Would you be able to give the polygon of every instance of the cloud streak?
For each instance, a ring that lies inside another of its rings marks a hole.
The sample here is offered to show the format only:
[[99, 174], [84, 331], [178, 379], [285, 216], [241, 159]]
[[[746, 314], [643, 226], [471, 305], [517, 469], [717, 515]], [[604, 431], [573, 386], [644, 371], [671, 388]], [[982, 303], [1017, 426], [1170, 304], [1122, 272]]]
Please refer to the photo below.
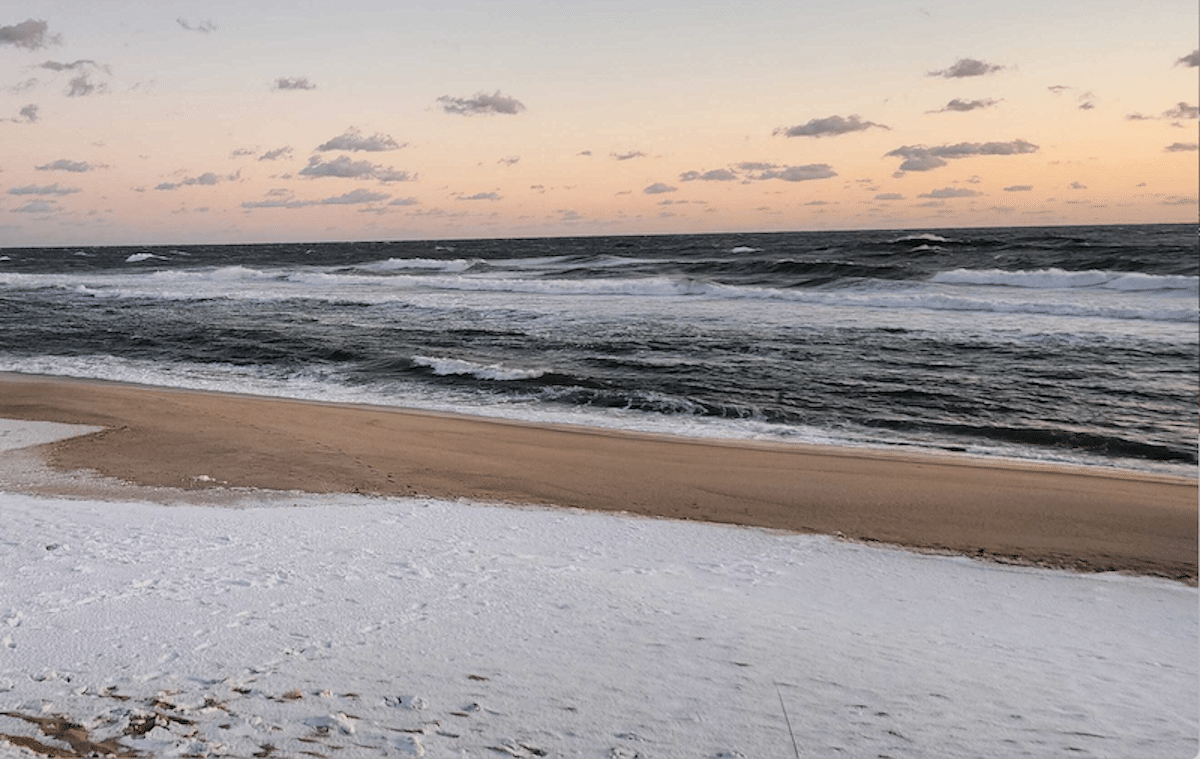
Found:
[[29, 185], [10, 188], [8, 194], [22, 196], [26, 195], [43, 196], [62, 196], [74, 194], [81, 192], [81, 188], [69, 187], [62, 187], [57, 183], [42, 186], [36, 185]]
[[0, 26], [0, 45], [10, 45], [29, 50], [36, 50], [54, 44], [61, 44], [61, 35], [48, 33], [48, 22], [31, 18], [15, 25], [7, 26]]
[[177, 22], [182, 29], [186, 30], [208, 34], [218, 29], [211, 20], [206, 20], [193, 24], [182, 18], [177, 18]]
[[972, 197], [976, 197], [983, 193], [967, 188], [963, 188], [947, 187], [945, 188], [935, 189], [929, 192], [918, 195], [921, 198], [944, 199]]
[[967, 112], [975, 110], [984, 109], [997, 105], [1000, 101], [991, 98], [972, 100], [965, 100], [957, 98], [950, 100], [942, 109], [931, 111], [925, 113], [962, 112]]
[[927, 171], [946, 166], [949, 160], [978, 156], [1007, 156], [1034, 153], [1038, 151], [1038, 146], [1020, 139], [1007, 142], [967, 143], [929, 147], [921, 145], [913, 146], [903, 146], [885, 154], [885, 157], [899, 157], [904, 159], [899, 169], [900, 172], [916, 172]]
[[91, 171], [95, 168], [86, 161], [74, 161], [67, 159], [59, 159], [46, 164], [35, 166], [35, 169], [41, 171], [64, 171], [76, 173], [82, 173]]
[[781, 127], [774, 130], [773, 135], [783, 135], [787, 137], [819, 137], [835, 136], [864, 130], [874, 127], [881, 128], [886, 130], [891, 128], [885, 125], [868, 121], [864, 121], [857, 115], [851, 115], [847, 117], [833, 115], [828, 117], [812, 119], [805, 124], [789, 127]]
[[1165, 152], [1188, 152], [1197, 151], [1200, 147], [1197, 143], [1185, 143], [1177, 142], [1163, 148]]
[[443, 111], [448, 114], [469, 116], [480, 115], [514, 115], [527, 109], [525, 105], [515, 98], [503, 94], [498, 90], [491, 94], [480, 92], [469, 98], [452, 97], [448, 95], [439, 97], [436, 102], [440, 103]]
[[955, 78], [963, 78], [988, 75], [1003, 70], [1005, 66], [997, 64], [991, 64], [981, 60], [966, 58], [962, 58], [946, 69], [930, 71], [925, 74], [930, 77]]
[[383, 152], [401, 149], [408, 143], [397, 143], [391, 136], [378, 133], [369, 137], [364, 135], [356, 128], [351, 127], [341, 135], [333, 138], [318, 146], [315, 150], [319, 152], [331, 151], [372, 152]]
[[307, 77], [279, 77], [271, 84], [271, 89], [275, 91], [303, 91], [316, 89], [316, 85], [310, 82]]
[[416, 181], [417, 176], [408, 172], [378, 165], [366, 160], [354, 161], [347, 156], [340, 156], [331, 161], [323, 161], [318, 155], [309, 159], [307, 166], [299, 171], [299, 175], [311, 178], [331, 178], [374, 179], [384, 182]]

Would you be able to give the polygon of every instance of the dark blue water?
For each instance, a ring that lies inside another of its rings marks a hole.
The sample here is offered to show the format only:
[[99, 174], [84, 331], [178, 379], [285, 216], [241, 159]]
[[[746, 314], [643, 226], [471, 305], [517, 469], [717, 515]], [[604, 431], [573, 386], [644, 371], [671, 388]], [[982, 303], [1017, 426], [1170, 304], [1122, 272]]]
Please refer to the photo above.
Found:
[[913, 447], [1194, 474], [1197, 457], [1197, 229], [1186, 225], [706, 235], [554, 239], [124, 248], [14, 249], [0, 251], [0, 369], [289, 396], [444, 409], [525, 419], [590, 424], [686, 434]]

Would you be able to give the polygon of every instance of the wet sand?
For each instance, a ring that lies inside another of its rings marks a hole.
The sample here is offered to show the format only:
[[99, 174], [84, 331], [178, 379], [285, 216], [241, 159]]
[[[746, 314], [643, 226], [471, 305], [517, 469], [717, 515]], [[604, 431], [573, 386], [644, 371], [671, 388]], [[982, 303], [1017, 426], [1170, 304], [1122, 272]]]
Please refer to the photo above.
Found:
[[103, 426], [104, 431], [42, 447], [49, 465], [64, 472], [85, 470], [139, 485], [194, 489], [237, 487], [467, 499], [561, 506], [839, 535], [853, 539], [1087, 571], [1120, 571], [1197, 581], [1197, 482], [1191, 479], [1123, 471], [799, 445], [686, 439], [585, 428], [540, 425], [389, 408], [319, 403], [0, 373], [0, 417]]

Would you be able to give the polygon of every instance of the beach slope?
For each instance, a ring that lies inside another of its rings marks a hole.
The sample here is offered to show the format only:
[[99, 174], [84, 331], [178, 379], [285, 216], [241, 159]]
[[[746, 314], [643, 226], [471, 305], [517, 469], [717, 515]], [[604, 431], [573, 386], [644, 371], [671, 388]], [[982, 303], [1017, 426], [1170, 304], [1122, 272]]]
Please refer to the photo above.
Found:
[[1123, 571], [1195, 582], [1197, 575], [1197, 481], [1151, 474], [939, 456], [752, 442], [682, 439], [586, 428], [558, 427], [388, 408], [319, 403], [0, 373], [0, 417], [102, 426], [105, 430], [45, 447], [48, 463], [63, 471], [87, 470], [140, 485], [192, 489], [216, 486], [434, 497], [552, 505], [818, 533], [1086, 571]]

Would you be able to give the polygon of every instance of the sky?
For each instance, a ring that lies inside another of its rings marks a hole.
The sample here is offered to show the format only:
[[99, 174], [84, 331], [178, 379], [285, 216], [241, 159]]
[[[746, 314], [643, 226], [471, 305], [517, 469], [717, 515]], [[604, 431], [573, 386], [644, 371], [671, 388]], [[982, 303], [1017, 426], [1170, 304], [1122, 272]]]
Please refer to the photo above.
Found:
[[840, 5], [759, 0], [688, 3], [556, 0], [393, 2], [8, 1], [0, 12], [0, 247], [468, 238], [1197, 221], [1199, 12], [1194, 0], [859, 1]]

